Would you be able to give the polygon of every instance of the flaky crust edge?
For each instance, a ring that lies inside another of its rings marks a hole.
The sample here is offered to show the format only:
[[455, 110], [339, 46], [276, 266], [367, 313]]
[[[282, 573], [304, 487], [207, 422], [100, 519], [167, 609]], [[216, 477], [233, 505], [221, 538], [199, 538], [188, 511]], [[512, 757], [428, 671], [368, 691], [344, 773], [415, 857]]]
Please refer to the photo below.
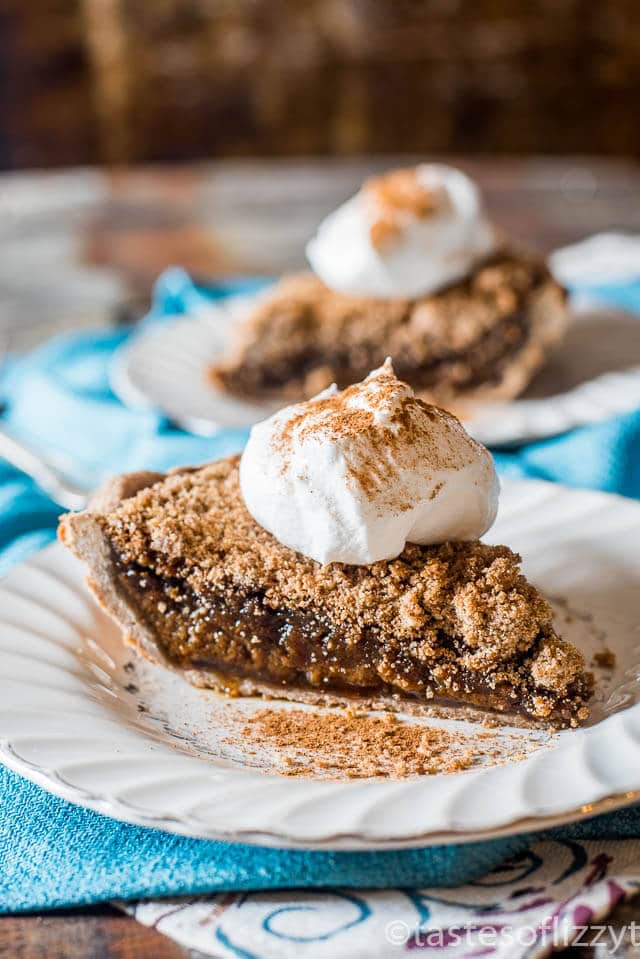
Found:
[[162, 473], [140, 472], [116, 477], [110, 480], [96, 492], [85, 511], [62, 515], [58, 529], [58, 537], [62, 544], [88, 566], [89, 572], [85, 580], [87, 586], [102, 608], [114, 621], [122, 631], [125, 641], [136, 648], [149, 660], [164, 665], [169, 665], [150, 630], [140, 621], [131, 605], [122, 595], [114, 575], [110, 544], [98, 520], [99, 515], [116, 507], [118, 503], [165, 477]]

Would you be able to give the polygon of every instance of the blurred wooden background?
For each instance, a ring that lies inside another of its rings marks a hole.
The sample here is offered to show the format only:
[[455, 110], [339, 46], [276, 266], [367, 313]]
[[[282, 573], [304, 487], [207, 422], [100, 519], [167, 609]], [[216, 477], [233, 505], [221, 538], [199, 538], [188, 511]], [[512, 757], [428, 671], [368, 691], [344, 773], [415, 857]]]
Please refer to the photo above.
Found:
[[213, 156], [427, 152], [601, 153], [640, 156], [640, 2], [632, 0], [294, 0], [4, 0], [0, 8], [0, 168], [92, 162], [170, 161]]

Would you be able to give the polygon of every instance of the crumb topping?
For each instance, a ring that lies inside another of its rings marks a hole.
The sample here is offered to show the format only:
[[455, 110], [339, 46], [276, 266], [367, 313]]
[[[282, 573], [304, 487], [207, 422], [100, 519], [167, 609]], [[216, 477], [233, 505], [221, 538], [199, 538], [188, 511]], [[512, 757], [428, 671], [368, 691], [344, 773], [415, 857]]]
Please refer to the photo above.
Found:
[[493, 683], [521, 687], [534, 679], [539, 688], [560, 695], [583, 676], [584, 663], [580, 654], [557, 637], [553, 629], [551, 607], [519, 571], [519, 557], [506, 547], [472, 543], [450, 543], [429, 547], [409, 544], [398, 558], [363, 567], [334, 564], [323, 566], [283, 546], [255, 522], [244, 506], [238, 480], [237, 456], [196, 469], [175, 471], [97, 518], [122, 563], [134, 563], [161, 576], [180, 579], [201, 596], [209, 591], [235, 601], [238, 591], [261, 598], [259, 602], [272, 609], [285, 609], [328, 617], [346, 647], [377, 645], [377, 672], [385, 680], [385, 662], [396, 686], [403, 684], [398, 665], [405, 651], [445, 680], [463, 671], [471, 677], [491, 673]]

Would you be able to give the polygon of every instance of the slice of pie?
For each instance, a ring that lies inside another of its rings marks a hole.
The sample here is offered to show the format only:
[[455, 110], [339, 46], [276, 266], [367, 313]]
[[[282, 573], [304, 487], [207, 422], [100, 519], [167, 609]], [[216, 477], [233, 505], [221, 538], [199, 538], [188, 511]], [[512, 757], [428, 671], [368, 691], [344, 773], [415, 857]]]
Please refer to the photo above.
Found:
[[391, 355], [398, 376], [409, 383], [420, 395], [443, 406], [465, 399], [497, 400], [514, 398], [525, 389], [564, 334], [568, 321], [565, 292], [554, 280], [541, 259], [504, 252], [481, 264], [469, 277], [433, 294], [414, 300], [357, 298], [331, 291], [311, 272], [286, 277], [237, 325], [228, 353], [208, 369], [210, 384], [239, 397], [258, 399], [298, 399], [312, 396], [333, 382], [342, 388], [360, 380]]
[[240, 694], [262, 694], [295, 700], [326, 703], [357, 699], [371, 705], [434, 712], [455, 706], [517, 715], [521, 721], [556, 727], [577, 725], [587, 717], [592, 681], [580, 652], [555, 635], [550, 606], [520, 572], [519, 557], [505, 546], [489, 546], [477, 541], [429, 546], [408, 545], [398, 558], [361, 566], [334, 563], [324, 566], [284, 546], [250, 517], [239, 490], [237, 457], [192, 469], [180, 469], [168, 474], [142, 473], [121, 477], [96, 497], [89, 510], [61, 518], [60, 539], [89, 566], [89, 585], [102, 605], [120, 625], [127, 641], [152, 660], [180, 670], [192, 683]]

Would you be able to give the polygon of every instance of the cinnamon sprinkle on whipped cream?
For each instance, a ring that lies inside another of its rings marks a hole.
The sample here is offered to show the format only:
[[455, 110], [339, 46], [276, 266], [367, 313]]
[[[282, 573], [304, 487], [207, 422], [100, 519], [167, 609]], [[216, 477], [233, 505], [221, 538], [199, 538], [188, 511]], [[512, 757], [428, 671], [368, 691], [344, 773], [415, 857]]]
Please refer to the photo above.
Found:
[[414, 298], [428, 294], [470, 274], [481, 260], [493, 253], [498, 245], [497, 233], [484, 212], [479, 191], [471, 179], [458, 169], [442, 164], [421, 164], [413, 168], [394, 170], [366, 181], [358, 192], [325, 218], [307, 246], [307, 257], [313, 270], [328, 288], [347, 295], [389, 299]]
[[417, 168], [390, 171], [382, 176], [369, 178], [363, 185], [362, 190], [371, 212], [370, 237], [375, 248], [380, 250], [401, 238], [403, 225], [407, 218], [423, 219], [443, 209], [448, 204], [447, 193], [441, 188], [430, 188], [420, 180]]
[[308, 402], [286, 408], [254, 427], [240, 464], [240, 483], [245, 504], [255, 520], [284, 544], [323, 564], [334, 562], [363, 565], [398, 556], [408, 541], [425, 545], [454, 540], [475, 540], [489, 528], [497, 512], [498, 484], [490, 453], [468, 435], [456, 417], [417, 398], [410, 387], [396, 378], [390, 359], [361, 382], [339, 392], [334, 385]]

